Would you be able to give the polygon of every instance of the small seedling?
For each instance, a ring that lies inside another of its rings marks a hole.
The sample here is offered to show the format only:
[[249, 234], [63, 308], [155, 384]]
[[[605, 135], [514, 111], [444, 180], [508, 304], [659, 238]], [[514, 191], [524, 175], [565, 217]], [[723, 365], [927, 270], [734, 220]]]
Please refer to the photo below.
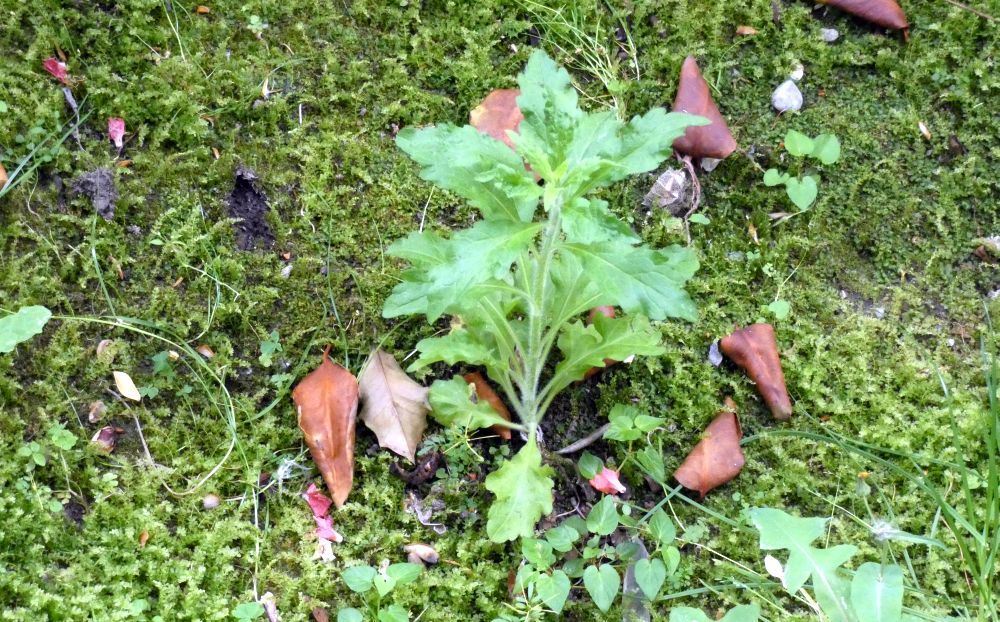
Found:
[[243, 603], [234, 608], [232, 612], [232, 617], [243, 622], [247, 622], [252, 620], [256, 620], [262, 617], [265, 613], [263, 606], [255, 602], [251, 602], [249, 603]]
[[[789, 130], [784, 139], [785, 150], [792, 156], [803, 159], [798, 162], [797, 172], [802, 173], [804, 158], [812, 158], [825, 165], [831, 165], [840, 159], [841, 146], [838, 138], [832, 134], [822, 134], [813, 138], [795, 130]], [[764, 174], [763, 180], [766, 187], [784, 185], [789, 199], [802, 211], [808, 210], [818, 197], [819, 176], [814, 173], [793, 175], [771, 167]]]
[[279, 335], [278, 331], [272, 331], [268, 337], [260, 342], [260, 354], [258, 360], [265, 367], [270, 367], [273, 362], [273, 355], [278, 352], [282, 351]]
[[[355, 566], [345, 569], [341, 575], [349, 590], [364, 596], [368, 620], [382, 622], [409, 622], [409, 611], [395, 604], [384, 605], [383, 601], [395, 588], [411, 583], [418, 578], [423, 569], [423, 565], [411, 563], [400, 563], [390, 564], [385, 562], [377, 569], [369, 565]], [[353, 608], [343, 608], [338, 613], [338, 622], [359, 622], [366, 619], [360, 610]]]

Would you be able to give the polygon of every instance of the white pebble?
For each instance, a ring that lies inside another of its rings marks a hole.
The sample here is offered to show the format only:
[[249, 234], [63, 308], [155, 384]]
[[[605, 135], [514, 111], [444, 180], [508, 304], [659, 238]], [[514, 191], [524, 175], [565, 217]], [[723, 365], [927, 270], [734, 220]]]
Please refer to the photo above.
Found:
[[836, 41], [839, 37], [839, 31], [835, 29], [831, 28], [820, 28], [820, 35], [823, 41], [828, 43], [832, 43]]
[[791, 73], [790, 72], [789, 78], [794, 81], [798, 81], [801, 80], [804, 74], [804, 68], [801, 64], [797, 64]]
[[774, 108], [779, 112], [792, 112], [800, 110], [803, 104], [803, 97], [801, 92], [793, 80], [788, 79], [776, 88], [772, 95], [771, 101]]

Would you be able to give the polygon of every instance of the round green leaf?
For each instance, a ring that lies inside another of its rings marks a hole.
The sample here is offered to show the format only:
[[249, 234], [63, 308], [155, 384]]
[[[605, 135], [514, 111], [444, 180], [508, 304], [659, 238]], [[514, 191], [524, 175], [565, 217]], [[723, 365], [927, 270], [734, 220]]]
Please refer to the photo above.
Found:
[[376, 573], [376, 569], [370, 566], [355, 566], [345, 569], [342, 573], [342, 577], [350, 590], [360, 593], [366, 592], [373, 587], [373, 583]]
[[592, 533], [603, 536], [611, 534], [618, 526], [619, 520], [617, 508], [611, 496], [606, 495], [595, 505], [591, 509], [587, 517], [587, 527]]
[[544, 540], [533, 538], [524, 538], [522, 541], [522, 554], [526, 560], [539, 570], [545, 570], [555, 563], [556, 559], [553, 553], [553, 546], [548, 542]]
[[363, 614], [357, 609], [348, 607], [350, 608], [345, 608], [338, 611], [337, 622], [363, 622]]
[[651, 535], [657, 540], [660, 546], [668, 546], [672, 544], [676, 537], [676, 528], [672, 520], [661, 508], [654, 512], [650, 518], [648, 524]]
[[389, 565], [386, 569], [386, 574], [393, 579], [400, 585], [412, 582], [418, 578], [423, 569], [422, 564], [408, 563], [397, 563]]
[[765, 172], [763, 180], [766, 186], [776, 186], [784, 183], [791, 177], [786, 173], [780, 173], [776, 168], [771, 168]]
[[786, 134], [784, 140], [785, 147], [789, 154], [798, 157], [809, 155], [813, 153], [815, 146], [814, 141], [806, 135], [795, 130], [789, 130]]
[[588, 480], [593, 479], [603, 467], [603, 463], [601, 459], [594, 455], [585, 451], [581, 456], [578, 462], [578, 468], [582, 477]]
[[377, 619], [381, 622], [407, 622], [409, 619], [409, 614], [407, 610], [397, 605], [391, 605], [379, 611]]
[[825, 164], [833, 164], [840, 158], [841, 150], [840, 140], [835, 135], [829, 134], [822, 134], [816, 137], [811, 155]]

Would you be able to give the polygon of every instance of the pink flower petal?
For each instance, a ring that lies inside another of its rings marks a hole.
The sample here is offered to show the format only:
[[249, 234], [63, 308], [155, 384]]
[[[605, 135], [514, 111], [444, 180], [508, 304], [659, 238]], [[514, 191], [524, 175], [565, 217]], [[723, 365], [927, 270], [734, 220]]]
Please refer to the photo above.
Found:
[[123, 148], [123, 139], [125, 131], [125, 121], [121, 118], [112, 117], [108, 119], [108, 136], [119, 151]]
[[593, 479], [589, 480], [590, 485], [597, 490], [606, 494], [625, 493], [627, 488], [619, 481], [619, 473], [604, 466], [602, 469]]
[[343, 541], [343, 537], [336, 531], [332, 528], [332, 519], [328, 517], [314, 517], [317, 527], [314, 533], [317, 537], [332, 541], [332, 542], [339, 543]]
[[310, 485], [303, 497], [310, 507], [315, 517], [318, 518], [326, 516], [333, 501], [324, 495], [314, 483]]
[[66, 64], [53, 57], [43, 60], [43, 68], [49, 73], [65, 85], [70, 85]]

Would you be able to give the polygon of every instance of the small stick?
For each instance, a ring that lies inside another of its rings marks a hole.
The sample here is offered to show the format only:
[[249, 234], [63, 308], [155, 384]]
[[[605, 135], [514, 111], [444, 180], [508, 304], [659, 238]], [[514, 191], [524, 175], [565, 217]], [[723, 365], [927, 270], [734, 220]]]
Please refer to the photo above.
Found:
[[987, 13], [981, 11], [975, 8], [971, 7], [956, 0], [945, 0], [946, 2], [990, 21], [996, 21], [997, 18]]
[[587, 436], [563, 448], [556, 451], [555, 453], [559, 455], [564, 455], [574, 453], [587, 447], [600, 439], [610, 426], [610, 422], [602, 426]]

